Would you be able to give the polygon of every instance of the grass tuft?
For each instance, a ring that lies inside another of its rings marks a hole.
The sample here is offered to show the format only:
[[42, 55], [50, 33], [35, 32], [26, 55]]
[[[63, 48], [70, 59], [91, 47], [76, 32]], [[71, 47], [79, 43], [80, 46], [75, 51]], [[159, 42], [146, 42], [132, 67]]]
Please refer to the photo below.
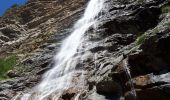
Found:
[[166, 5], [161, 8], [162, 13], [169, 13], [170, 11], [170, 5]]
[[143, 34], [137, 38], [136, 41], [136, 45], [141, 45], [145, 40], [146, 36], [147, 35]]
[[16, 64], [16, 57], [17, 56], [13, 55], [5, 58], [0, 58], [0, 80], [8, 79], [8, 76], [6, 74], [9, 70], [13, 69]]
[[170, 26], [170, 22], [164, 24], [167, 26]]

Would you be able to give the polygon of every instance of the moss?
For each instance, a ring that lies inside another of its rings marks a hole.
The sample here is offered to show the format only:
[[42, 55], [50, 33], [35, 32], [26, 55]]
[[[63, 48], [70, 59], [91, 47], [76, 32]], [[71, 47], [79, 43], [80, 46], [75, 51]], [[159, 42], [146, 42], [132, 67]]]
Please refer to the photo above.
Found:
[[169, 4], [164, 6], [161, 8], [162, 13], [169, 13], [170, 11], [170, 5]]
[[143, 1], [145, 0], [139, 0], [136, 2], [141, 3], [145, 2]]
[[143, 34], [137, 38], [136, 41], [136, 45], [141, 45], [145, 40], [146, 36], [147, 35]]
[[105, 76], [103, 79], [103, 81], [112, 81], [112, 78], [108, 76]]
[[164, 24], [167, 26], [170, 26], [170, 22]]
[[159, 28], [157, 27], [154, 29], [153, 29], [152, 33], [154, 34], [159, 33]]
[[9, 70], [13, 69], [13, 68], [16, 64], [16, 56], [14, 55], [4, 58], [1, 58], [0, 61], [0, 80], [8, 79], [8, 76], [6, 74]]

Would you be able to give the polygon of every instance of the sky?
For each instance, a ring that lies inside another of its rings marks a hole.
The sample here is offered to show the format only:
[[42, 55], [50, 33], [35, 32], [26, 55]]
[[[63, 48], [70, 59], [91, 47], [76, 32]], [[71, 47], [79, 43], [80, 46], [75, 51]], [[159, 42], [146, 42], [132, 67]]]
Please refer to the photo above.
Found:
[[0, 0], [0, 16], [2, 16], [8, 8], [9, 8], [13, 5], [16, 4], [21, 5], [25, 4], [28, 0]]

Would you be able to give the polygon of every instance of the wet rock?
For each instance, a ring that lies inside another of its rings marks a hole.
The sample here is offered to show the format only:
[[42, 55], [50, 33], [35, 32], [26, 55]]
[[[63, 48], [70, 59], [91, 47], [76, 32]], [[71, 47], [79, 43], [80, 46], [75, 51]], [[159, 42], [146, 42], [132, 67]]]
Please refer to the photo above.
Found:
[[11, 78], [18, 77], [20, 76], [15, 72], [13, 70], [9, 70], [7, 73], [7, 76]]
[[37, 72], [37, 75], [41, 75], [48, 71], [50, 68], [48, 67], [46, 68], [44, 68]]
[[164, 92], [165, 90], [164, 89], [165, 87], [167, 91], [169, 89], [169, 85], [162, 85], [164, 86], [155, 87], [146, 89], [141, 91], [137, 91], [137, 93], [139, 100], [153, 100], [151, 99], [157, 100], [161, 100], [159, 99], [165, 100], [169, 100], [170, 96], [169, 98], [169, 92], [167, 93], [168, 92]]
[[[154, 27], [158, 22], [159, 14], [160, 16], [161, 12], [160, 8], [156, 8], [153, 7], [149, 8], [139, 8], [139, 10], [137, 11], [135, 11], [131, 14], [132, 13], [128, 13], [130, 16], [127, 16], [126, 15], [115, 18], [111, 21], [106, 22], [101, 26], [105, 28], [106, 28], [106, 32], [111, 34], [116, 33], [126, 34], [130, 33], [135, 34], [139, 34], [140, 32], [144, 32], [150, 28]], [[130, 15], [132, 15], [134, 16], [132, 16]]]
[[147, 74], [149, 73], [153, 73], [158, 74], [162, 71], [166, 69], [169, 70], [168, 66], [167, 65], [162, 59], [158, 58], [154, 57], [156, 56], [151, 55], [147, 55], [140, 53], [138, 54], [134, 54], [133, 56], [133, 54], [129, 56], [129, 63], [131, 67], [131, 72], [132, 76], [141, 75]]
[[125, 95], [125, 100], [137, 100], [136, 94], [134, 94], [131, 90], [129, 93], [128, 91]]
[[94, 93], [88, 96], [88, 100], [108, 100], [108, 98], [95, 92]]
[[63, 93], [60, 99], [63, 100], [74, 100], [74, 99], [76, 95], [77, 92], [78, 94], [78, 90], [74, 89], [70, 88], [72, 89], [69, 89]]
[[67, 93], [63, 95], [62, 94], [62, 99], [65, 100], [74, 100], [72, 99], [75, 95], [75, 93]]
[[[161, 98], [163, 98], [163, 100], [166, 100], [170, 97], [165, 93], [169, 94], [170, 93], [169, 90], [169, 81], [170, 83], [169, 77], [169, 73], [165, 73], [167, 74], [157, 75], [149, 74], [144, 76], [140, 76], [133, 78], [133, 83], [135, 88], [134, 92], [138, 93], [137, 94], [137, 99], [142, 100], [154, 99], [159, 100]], [[132, 92], [131, 90], [130, 92], [126, 92], [125, 95], [125, 99], [130, 100], [136, 100], [135, 96]], [[130, 86], [129, 87], [130, 89]], [[152, 95], [154, 96], [151, 96]]]
[[96, 85], [96, 87], [97, 93], [110, 97], [118, 95], [121, 95], [120, 90], [121, 92], [121, 88], [120, 84], [113, 80], [112, 79], [111, 77], [104, 77], [103, 80], [99, 81]]
[[0, 97], [0, 100], [8, 100], [8, 99], [4, 97]]
[[[169, 44], [169, 29], [165, 26], [161, 24], [166, 23], [167, 20], [163, 20], [160, 25], [159, 25], [155, 28], [149, 32], [148, 32], [147, 36], [142, 43], [140, 48], [142, 51], [137, 52], [133, 54], [133, 53], [129, 55], [129, 63], [131, 67], [131, 70], [132, 76], [147, 74], [152, 73], [157, 74], [161, 74], [162, 72], [166, 72], [170, 70], [169, 66], [170, 66], [168, 58], [169, 58], [169, 52], [166, 52], [170, 49], [169, 48], [167, 44]], [[164, 38], [165, 37], [167, 38]]]

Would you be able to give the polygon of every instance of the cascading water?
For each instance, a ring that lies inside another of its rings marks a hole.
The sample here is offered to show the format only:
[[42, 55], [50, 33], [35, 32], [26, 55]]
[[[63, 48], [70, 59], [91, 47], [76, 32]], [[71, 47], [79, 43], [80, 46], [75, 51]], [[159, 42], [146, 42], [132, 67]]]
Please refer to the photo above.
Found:
[[[99, 15], [103, 8], [105, 0], [90, 0], [89, 4], [88, 5], [82, 18], [75, 24], [73, 28], [73, 32], [71, 34], [63, 43], [61, 47], [61, 49], [58, 53], [54, 58], [55, 63], [53, 68], [46, 73], [43, 77], [43, 79], [41, 83], [33, 89], [34, 90], [30, 93], [25, 94], [21, 96], [22, 95], [19, 95], [13, 98], [13, 100], [19, 100], [17, 99], [26, 100], [45, 100], [50, 98], [50, 100], [58, 100], [62, 93], [66, 90], [72, 87], [79, 87], [79, 88], [83, 87], [84, 81], [84, 77], [83, 77], [86, 72], [81, 70], [77, 70], [75, 69], [77, 60], [78, 59], [74, 56], [80, 53], [79, 49], [81, 49], [81, 44], [83, 41], [83, 35], [84, 35], [86, 31], [88, 31], [90, 27], [95, 27], [95, 25], [99, 16]], [[73, 77], [75, 74], [75, 73], [79, 74], [80, 79], [79, 80], [78, 84], [75, 84], [71, 81], [73, 81]], [[78, 94], [75, 99], [76, 100], [78, 100]]]
[[[124, 65], [123, 66], [126, 73], [127, 78], [129, 82], [131, 95], [133, 98], [133, 100], [137, 100], [137, 96], [135, 88], [133, 82], [131, 75], [130, 70], [128, 66], [127, 59], [124, 59], [123, 62]], [[132, 99], [132, 98], [131, 97], [131, 99]]]

